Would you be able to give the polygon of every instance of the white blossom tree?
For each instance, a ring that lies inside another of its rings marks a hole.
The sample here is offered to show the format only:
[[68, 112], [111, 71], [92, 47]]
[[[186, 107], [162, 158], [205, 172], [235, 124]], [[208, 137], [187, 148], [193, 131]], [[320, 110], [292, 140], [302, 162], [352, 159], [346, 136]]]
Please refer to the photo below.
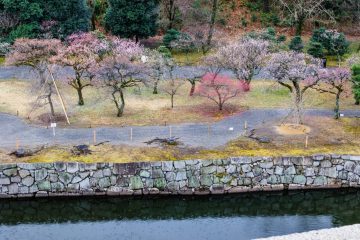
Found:
[[268, 49], [269, 45], [267, 41], [260, 40], [248, 38], [244, 38], [236, 42], [219, 48], [212, 61], [217, 61], [218, 65], [225, 69], [230, 69], [234, 74], [239, 81], [243, 81], [249, 85], [256, 74], [258, 74], [261, 69], [265, 64], [268, 53]]
[[[348, 95], [351, 91], [350, 83], [352, 75], [350, 70], [346, 68], [334, 68], [332, 69], [319, 69], [318, 73], [314, 77], [310, 77], [307, 81], [307, 85], [310, 85], [314, 89], [322, 93], [327, 93], [335, 95], [335, 106], [334, 110], [335, 114], [335, 119], [340, 119], [340, 99], [342, 95]], [[313, 84], [315, 81], [317, 84]]]
[[[274, 79], [282, 86], [287, 88], [292, 93], [294, 100], [294, 108], [293, 110], [295, 118], [297, 124], [303, 124], [303, 113], [302, 109], [304, 94], [307, 90], [314, 86], [318, 83], [319, 79], [315, 77], [320, 67], [320, 62], [308, 55], [291, 51], [282, 51], [284, 52], [275, 53], [271, 56], [268, 62], [267, 70]], [[311, 77], [314, 77], [314, 81], [308, 84], [305, 80]]]

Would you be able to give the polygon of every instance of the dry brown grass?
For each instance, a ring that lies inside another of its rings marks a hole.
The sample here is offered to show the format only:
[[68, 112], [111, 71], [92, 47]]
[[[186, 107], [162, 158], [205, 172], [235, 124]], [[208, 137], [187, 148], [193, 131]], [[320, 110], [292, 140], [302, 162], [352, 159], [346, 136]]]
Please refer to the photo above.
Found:
[[[70, 120], [73, 126], [85, 127], [99, 125], [116, 125], [120, 126], [129, 125], [161, 125], [165, 123], [202, 122], [208, 122], [217, 121], [223, 118], [248, 108], [285, 108], [291, 106], [291, 97], [287, 90], [270, 81], [254, 81], [252, 85], [252, 90], [244, 96], [232, 99], [225, 107], [223, 111], [219, 112], [215, 104], [204, 98], [188, 96], [190, 85], [186, 83], [179, 91], [179, 95], [175, 97], [175, 108], [171, 110], [169, 96], [164, 94], [153, 95], [150, 89], [143, 87], [140, 92], [136, 89], [128, 89], [126, 93], [126, 104], [124, 116], [120, 118], [116, 118], [116, 112], [113, 103], [106, 93], [104, 89], [88, 88], [84, 89], [85, 106], [78, 106], [76, 92], [66, 84], [62, 84], [60, 88], [70, 116]], [[24, 118], [30, 117], [30, 121], [37, 122], [41, 115], [48, 113], [48, 107], [44, 107], [35, 111], [31, 112], [32, 107], [38, 93], [29, 92], [29, 82], [12, 80], [0, 82], [0, 111], [12, 114], [18, 114]], [[310, 91], [307, 95], [305, 103], [305, 107], [310, 108], [323, 108], [332, 109], [334, 102], [333, 96], [328, 94], [319, 94], [314, 91]], [[342, 109], [359, 109], [353, 103], [353, 99], [351, 97], [342, 99]], [[61, 113], [61, 109], [57, 96], [54, 96], [55, 107], [57, 112]]]

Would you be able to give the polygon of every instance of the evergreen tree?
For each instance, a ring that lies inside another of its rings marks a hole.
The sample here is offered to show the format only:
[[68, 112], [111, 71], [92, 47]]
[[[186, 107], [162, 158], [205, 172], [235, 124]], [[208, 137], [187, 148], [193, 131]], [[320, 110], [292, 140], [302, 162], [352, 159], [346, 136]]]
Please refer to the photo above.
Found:
[[171, 45], [170, 47], [172, 41], [177, 40], [180, 35], [180, 32], [178, 30], [174, 29], [169, 29], [163, 37], [163, 43], [167, 48], [171, 49]]
[[147, 38], [147, 37], [155, 35], [157, 30], [157, 18], [158, 0], [109, 0], [109, 7], [107, 10], [105, 17], [105, 28], [110, 31], [115, 35], [122, 37], [129, 38], [135, 38], [137, 42], [139, 38]]
[[90, 26], [90, 12], [85, 0], [53, 0], [49, 1], [45, 0], [0, 0], [0, 14], [6, 14], [17, 20], [15, 25], [10, 28], [12, 29], [0, 29], [0, 33], [7, 38], [7, 41], [12, 42], [16, 39], [21, 37], [34, 38], [49, 37], [49, 33], [51, 37], [64, 38], [74, 32], [88, 31]]
[[354, 65], [352, 68], [352, 75], [353, 75], [352, 79], [353, 83], [353, 87], [352, 87], [356, 105], [360, 105], [360, 65]]
[[309, 54], [316, 58], [323, 58], [324, 56], [324, 48], [322, 44], [318, 42], [310, 41], [308, 51], [307, 49], [308, 54]]
[[304, 47], [303, 40], [302, 42], [301, 36], [295, 36], [291, 41], [289, 45], [289, 48], [294, 51], [298, 52], [302, 52], [302, 51]]

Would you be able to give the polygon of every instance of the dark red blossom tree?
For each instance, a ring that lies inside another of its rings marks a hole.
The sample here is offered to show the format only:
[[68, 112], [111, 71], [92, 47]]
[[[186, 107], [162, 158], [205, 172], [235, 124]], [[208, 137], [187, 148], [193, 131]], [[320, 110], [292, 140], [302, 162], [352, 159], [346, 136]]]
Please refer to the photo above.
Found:
[[244, 91], [248, 86], [243, 82], [235, 81], [226, 76], [218, 74], [212, 73], [208, 73], [203, 76], [202, 81], [198, 85], [196, 89], [195, 94], [209, 99], [217, 104], [220, 111], [223, 110], [223, 106], [229, 99], [234, 98]]

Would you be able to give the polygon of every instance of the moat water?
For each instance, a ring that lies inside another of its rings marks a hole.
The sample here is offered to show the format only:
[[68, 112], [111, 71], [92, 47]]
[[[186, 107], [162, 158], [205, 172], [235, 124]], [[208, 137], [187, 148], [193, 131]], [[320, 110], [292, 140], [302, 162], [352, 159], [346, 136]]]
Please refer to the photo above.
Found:
[[321, 191], [257, 194], [195, 197], [129, 198], [83, 198], [61, 199], [0, 200], [0, 240], [117, 240], [121, 239], [128, 240], [185, 240], [189, 239], [198, 240], [238, 240], [274, 236], [360, 223], [360, 191], [353, 190]]

